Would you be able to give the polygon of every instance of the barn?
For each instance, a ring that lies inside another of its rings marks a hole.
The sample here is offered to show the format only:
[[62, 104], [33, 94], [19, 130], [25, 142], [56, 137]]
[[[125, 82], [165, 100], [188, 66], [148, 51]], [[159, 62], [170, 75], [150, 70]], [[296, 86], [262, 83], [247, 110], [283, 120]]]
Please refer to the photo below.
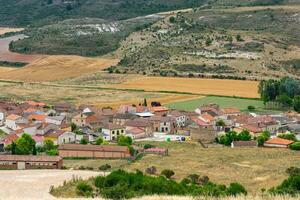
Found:
[[123, 158], [127, 158], [131, 157], [129, 149], [127, 146], [122, 146], [96, 145], [91, 145], [71, 144], [63, 144], [58, 147], [59, 152], [59, 156], [64, 157], [62, 158], [70, 157], [91, 158], [117, 158], [115, 159]]
[[31, 169], [61, 169], [63, 164], [62, 158], [58, 156], [44, 156], [24, 155], [0, 155], [0, 169], [9, 169], [13, 170], [20, 169], [18, 170]]

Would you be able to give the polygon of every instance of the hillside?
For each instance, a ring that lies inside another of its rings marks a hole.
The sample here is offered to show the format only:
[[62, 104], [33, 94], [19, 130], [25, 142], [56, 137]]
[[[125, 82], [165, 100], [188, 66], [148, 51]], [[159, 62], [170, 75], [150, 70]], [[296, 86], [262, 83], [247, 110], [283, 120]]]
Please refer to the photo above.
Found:
[[116, 20], [132, 18], [158, 12], [190, 7], [199, 6], [206, 2], [208, 0], [173, 0], [169, 1], [159, 0], [151, 0], [147, 1], [141, 0], [72, 0], [68, 1], [60, 0], [9, 0], [11, 1], [1, 0], [0, 3], [0, 26], [9, 25], [25, 26], [26, 25], [37, 25], [54, 22], [67, 19], [78, 18], [100, 18], [112, 20]]
[[300, 73], [300, 62], [299, 58], [300, 52], [300, 4], [291, 6], [247, 7], [241, 7], [222, 9], [194, 9], [191, 11], [183, 13], [179, 13], [161, 20], [145, 30], [131, 34], [122, 44], [118, 53], [122, 55], [122, 59], [117, 67], [108, 69], [113, 72], [122, 73], [140, 73], [153, 75], [170, 76], [184, 76], [195, 77], [210, 76], [214, 78], [225, 78], [242, 79], [246, 78], [257, 79], [272, 77], [290, 76], [299, 77]]
[[160, 16], [156, 15], [149, 16], [117, 21], [110, 21], [94, 18], [72, 19], [65, 20], [54, 24], [42, 26], [40, 27], [30, 28], [25, 31], [25, 34], [29, 36], [28, 38], [11, 43], [10, 48], [13, 52], [36, 54], [67, 55], [71, 55], [94, 56], [106, 54], [117, 49], [121, 40], [125, 39], [129, 34], [147, 27], [161, 18]]

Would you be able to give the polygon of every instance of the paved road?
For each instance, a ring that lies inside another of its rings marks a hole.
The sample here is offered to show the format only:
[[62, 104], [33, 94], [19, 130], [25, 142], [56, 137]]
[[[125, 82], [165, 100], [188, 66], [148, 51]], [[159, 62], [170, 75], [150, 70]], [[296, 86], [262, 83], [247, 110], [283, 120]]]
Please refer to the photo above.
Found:
[[23, 200], [37, 200], [35, 199], [44, 200], [51, 200], [56, 199], [49, 194], [49, 189], [51, 185], [57, 186], [62, 184], [64, 180], [70, 180], [74, 176], [85, 178], [99, 175], [99, 172], [88, 171], [70, 170], [9, 170], [2, 170], [0, 173], [0, 200], [4, 199], [7, 200], [18, 199]]

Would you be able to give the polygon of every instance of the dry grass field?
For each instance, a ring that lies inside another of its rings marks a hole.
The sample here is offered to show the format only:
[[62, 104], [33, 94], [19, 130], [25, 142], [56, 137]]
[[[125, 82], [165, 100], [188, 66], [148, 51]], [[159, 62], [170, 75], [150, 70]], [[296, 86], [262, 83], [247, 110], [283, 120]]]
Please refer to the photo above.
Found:
[[99, 107], [110, 106], [115, 108], [123, 104], [137, 104], [143, 102], [144, 97], [150, 102], [151, 100], [155, 101], [159, 101], [165, 104], [178, 101], [182, 101], [190, 99], [197, 98], [193, 95], [166, 94], [149, 92], [128, 91], [108, 90], [109, 89], [89, 88], [89, 89], [82, 87], [68, 87], [56, 85], [35, 83], [14, 83], [0, 82], [1, 98], [8, 99], [14, 101], [22, 101], [31, 99], [32, 100], [44, 101], [48, 103], [67, 102], [72, 103], [77, 105], [84, 104], [94, 105]]
[[118, 63], [118, 59], [89, 58], [77, 56], [46, 56], [46, 57], [39, 59], [28, 65], [24, 67], [10, 72], [0, 73], [2, 79], [16, 80], [27, 81], [34, 81], [38, 82], [58, 80], [73, 77], [79, 76], [85, 74], [94, 73], [110, 66]]
[[130, 89], [143, 89], [146, 91], [162, 91], [185, 92], [198, 94], [232, 96], [254, 98], [259, 98], [258, 89], [258, 82], [254, 81], [225, 80], [211, 79], [182, 78], [150, 77], [138, 77], [140, 78], [133, 79], [121, 84], [114, 85], [110, 86], [115, 88]]
[[0, 66], [0, 74], [5, 72], [9, 72], [10, 71], [15, 70], [15, 68], [8, 67]]
[[13, 32], [19, 32], [25, 30], [22, 28], [12, 28], [4, 27], [0, 27], [0, 35], [2, 35], [6, 33]]
[[233, 148], [212, 147], [204, 149], [199, 144], [179, 143], [154, 143], [156, 146], [169, 148], [169, 156], [148, 155], [130, 165], [126, 165], [125, 169], [130, 170], [134, 170], [138, 169], [144, 171], [147, 167], [156, 166], [159, 174], [162, 169], [171, 169], [175, 171], [175, 180], [181, 180], [188, 175], [195, 173], [201, 175], [205, 175], [209, 177], [211, 181], [221, 184], [228, 184], [232, 182], [238, 182], [245, 186], [251, 195], [259, 195], [262, 188], [268, 189], [281, 183], [288, 176], [285, 172], [286, 169], [292, 166], [299, 166], [300, 160], [299, 153], [297, 152], [286, 149], [249, 148]]

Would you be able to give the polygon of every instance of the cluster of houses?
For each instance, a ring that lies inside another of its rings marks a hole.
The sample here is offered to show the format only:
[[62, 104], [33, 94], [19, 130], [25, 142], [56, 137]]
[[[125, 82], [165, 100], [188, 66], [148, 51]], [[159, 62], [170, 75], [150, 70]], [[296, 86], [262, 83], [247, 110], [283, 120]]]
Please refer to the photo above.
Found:
[[[0, 169], [35, 169], [37, 168], [58, 169], [62, 167], [62, 158], [67, 157], [112, 158], [129, 158], [131, 155], [128, 147], [124, 147], [113, 145], [84, 145], [78, 144], [83, 138], [90, 143], [94, 143], [100, 136], [106, 141], [114, 143], [120, 135], [128, 136], [137, 141], [181, 141], [192, 140], [200, 142], [201, 144], [214, 142], [215, 138], [230, 131], [240, 132], [246, 130], [254, 137], [258, 136], [264, 131], [269, 131], [271, 134], [271, 139], [265, 142], [265, 147], [286, 147], [294, 142], [276, 137], [277, 134], [291, 132], [295, 134], [297, 139], [300, 139], [300, 115], [296, 113], [291, 112], [275, 115], [260, 115], [253, 113], [246, 113], [234, 108], [221, 108], [215, 104], [204, 105], [200, 106], [192, 112], [188, 112], [170, 109], [160, 105], [145, 106], [139, 105], [123, 105], [116, 109], [106, 108], [100, 108], [93, 106], [84, 105], [77, 107], [70, 104], [60, 104], [49, 106], [42, 102], [26, 101], [22, 103], [4, 102], [0, 102], [0, 145], [2, 151], [25, 133], [31, 135], [38, 145], [43, 145], [46, 140], [51, 140], [56, 146], [58, 144], [59, 156], [24, 156], [0, 154]], [[250, 146], [256, 146], [256, 141], [234, 141], [231, 147]], [[167, 149], [152, 148], [143, 150], [146, 153], [154, 153], [164, 155], [168, 154]]]
[[[186, 112], [169, 109], [163, 106], [121, 105], [118, 109], [104, 108], [99, 108], [94, 106], [82, 105], [78, 107], [68, 104], [60, 104], [49, 106], [42, 102], [28, 101], [22, 103], [0, 102], [0, 131], [8, 134], [2, 138], [0, 142], [2, 149], [16, 140], [25, 133], [30, 134], [35, 141], [37, 145], [43, 145], [44, 140], [52, 140], [55, 145], [70, 144], [78, 143], [84, 138], [91, 143], [95, 142], [98, 136], [109, 142], [113, 142], [117, 140], [118, 136], [123, 135], [129, 136], [135, 140], [146, 140], [159, 141], [174, 140], [181, 141], [192, 140], [204, 142], [212, 142], [220, 134], [233, 130], [239, 133], [244, 130], [248, 130], [253, 136], [257, 136], [264, 131], [268, 131], [274, 136], [279, 133], [294, 132], [300, 140], [300, 116], [296, 113], [286, 113], [278, 115], [258, 115], [254, 113], [245, 113], [235, 108], [221, 108], [215, 104], [203, 105], [199, 107], [193, 112]], [[76, 126], [76, 131], [70, 128]]]

